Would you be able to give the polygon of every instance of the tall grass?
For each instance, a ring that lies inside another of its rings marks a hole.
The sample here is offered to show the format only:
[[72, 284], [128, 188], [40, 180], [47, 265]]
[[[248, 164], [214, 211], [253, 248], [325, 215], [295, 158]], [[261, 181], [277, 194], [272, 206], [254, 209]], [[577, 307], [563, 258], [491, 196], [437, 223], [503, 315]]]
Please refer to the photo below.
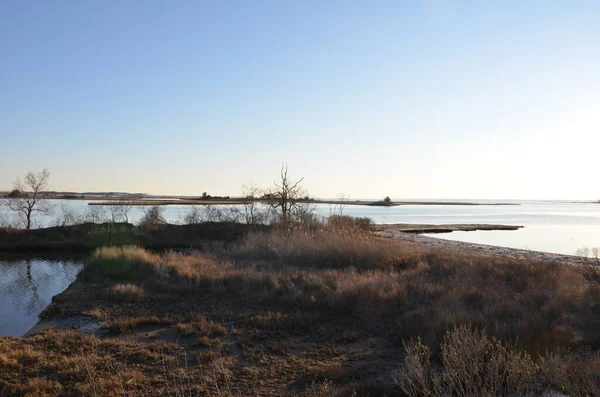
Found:
[[355, 315], [366, 320], [386, 320], [399, 325], [398, 336], [401, 340], [419, 337], [430, 346], [439, 346], [447, 330], [465, 324], [487, 329], [490, 335], [509, 341], [519, 341], [528, 352], [538, 353], [582, 346], [600, 347], [600, 279], [589, 276], [589, 269], [569, 265], [526, 262], [506, 258], [471, 257], [450, 251], [433, 254], [366, 236], [349, 236], [323, 231], [311, 234], [297, 231], [280, 235], [259, 233], [249, 235], [246, 240], [215, 256], [207, 254], [187, 255], [172, 252], [160, 255], [135, 247], [98, 249], [83, 273], [89, 276], [126, 278], [145, 285], [146, 296], [153, 289], [167, 288], [176, 293], [210, 292], [216, 294], [224, 293], [284, 305], [332, 309]]
[[406, 264], [402, 261], [406, 258], [405, 250], [396, 246], [392, 246], [363, 233], [350, 233], [320, 229], [312, 231], [308, 230], [294, 230], [287, 232], [275, 231], [250, 234], [241, 242], [230, 248], [228, 255], [234, 259], [242, 260], [274, 261], [282, 264], [300, 267], [319, 268], [343, 268], [354, 267], [362, 269], [390, 269]]
[[[193, 255], [173, 252], [155, 253], [134, 246], [101, 248], [94, 253], [83, 273], [111, 297], [130, 302], [107, 315], [106, 324], [116, 332], [128, 332], [146, 325], [159, 324], [173, 327], [184, 338], [196, 338], [203, 347], [214, 347], [215, 338], [228, 338], [228, 320], [193, 317], [197, 302], [214, 300], [225, 306], [253, 308], [236, 322], [248, 333], [243, 344], [256, 337], [268, 338], [278, 334], [309, 334], [323, 325], [315, 314], [347, 319], [367, 330], [377, 328], [377, 333], [399, 349], [404, 343], [406, 356], [397, 358], [401, 367], [395, 375], [396, 386], [409, 396], [529, 395], [554, 390], [582, 396], [598, 394], [600, 362], [597, 352], [600, 348], [600, 274], [596, 268], [491, 257], [473, 256], [450, 250], [430, 250], [371, 236], [357, 228], [328, 226], [315, 229], [275, 229], [268, 232], [252, 232], [240, 241], [228, 245], [219, 245]], [[340, 360], [329, 360], [322, 366], [313, 366], [313, 372], [320, 374], [317, 380], [351, 377]], [[307, 394], [333, 390], [327, 381], [310, 386]], [[269, 313], [251, 312], [267, 306]], [[179, 305], [176, 314], [170, 311], [174, 302]], [[16, 365], [12, 355], [4, 365]]]

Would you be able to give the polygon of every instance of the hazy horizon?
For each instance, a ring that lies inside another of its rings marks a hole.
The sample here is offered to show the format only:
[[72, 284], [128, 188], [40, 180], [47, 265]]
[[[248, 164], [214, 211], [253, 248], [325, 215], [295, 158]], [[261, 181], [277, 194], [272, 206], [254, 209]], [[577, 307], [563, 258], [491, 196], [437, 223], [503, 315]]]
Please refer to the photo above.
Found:
[[304, 177], [304, 188], [315, 197], [382, 198], [533, 200], [598, 200], [600, 192], [593, 179], [600, 147], [600, 50], [600, 3], [539, 1], [480, 4], [458, 1], [307, 2], [288, 4], [273, 1], [208, 3], [188, 1], [129, 1], [125, 3], [59, 1], [34, 4], [10, 1], [0, 4], [0, 86], [4, 95], [0, 96], [0, 190], [10, 190], [15, 179], [47, 167], [52, 191], [123, 191], [170, 195], [241, 195], [241, 186], [249, 182], [268, 188], [277, 177], [282, 163], [288, 163], [291, 178]]

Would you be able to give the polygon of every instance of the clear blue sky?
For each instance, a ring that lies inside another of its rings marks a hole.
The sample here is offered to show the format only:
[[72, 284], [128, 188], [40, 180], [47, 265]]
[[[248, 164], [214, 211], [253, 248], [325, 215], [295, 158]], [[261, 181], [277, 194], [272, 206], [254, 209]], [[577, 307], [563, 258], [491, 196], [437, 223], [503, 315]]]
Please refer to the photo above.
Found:
[[267, 187], [276, 177], [282, 162], [288, 163], [291, 176], [305, 177], [305, 187], [316, 197], [335, 197], [341, 192], [352, 197], [445, 198], [599, 198], [600, 112], [600, 2], [528, 1], [129, 1], [0, 1], [0, 189], [10, 189], [13, 180], [26, 172], [47, 168], [52, 172], [51, 187], [57, 190], [133, 191], [173, 194], [238, 194], [246, 181]]

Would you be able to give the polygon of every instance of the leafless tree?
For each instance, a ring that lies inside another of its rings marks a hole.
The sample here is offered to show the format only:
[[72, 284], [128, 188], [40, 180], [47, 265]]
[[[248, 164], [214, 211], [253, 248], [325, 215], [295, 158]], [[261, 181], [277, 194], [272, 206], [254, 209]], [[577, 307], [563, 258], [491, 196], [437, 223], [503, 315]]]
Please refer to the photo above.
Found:
[[128, 223], [129, 221], [128, 217], [130, 210], [131, 212], [132, 206], [130, 205], [108, 205], [108, 210], [110, 217], [111, 223], [118, 223], [123, 222]]
[[59, 208], [58, 213], [56, 220], [56, 226], [70, 226], [75, 225], [83, 221], [83, 216], [78, 213], [71, 206], [67, 204], [62, 204], [57, 208]]
[[163, 215], [164, 211], [164, 208], [158, 205], [157, 205], [146, 208], [143, 208], [144, 214], [138, 223], [142, 226], [157, 225], [166, 224], [167, 222]]
[[243, 213], [241, 213], [242, 217], [247, 224], [253, 225], [264, 222], [265, 214], [259, 210], [259, 203], [256, 202], [262, 194], [262, 190], [252, 183], [247, 184], [242, 186], [242, 193], [244, 202], [243, 207]]
[[184, 215], [182, 220], [183, 224], [199, 224], [207, 221], [206, 213], [201, 206], [193, 205]]
[[297, 215], [304, 218], [309, 211], [307, 200], [308, 196], [306, 192], [300, 185], [304, 178], [294, 181], [288, 176], [288, 166], [283, 164], [280, 173], [280, 181], [274, 182], [275, 188], [266, 194], [270, 205], [273, 209], [280, 212], [282, 224], [287, 224]]
[[98, 224], [104, 223], [108, 221], [108, 217], [107, 212], [105, 207], [100, 205], [90, 205], [86, 214], [85, 218], [86, 222]]
[[46, 215], [51, 213], [52, 207], [49, 202], [42, 196], [48, 187], [50, 175], [49, 170], [45, 169], [37, 174], [30, 172], [26, 174], [24, 180], [18, 179], [14, 184], [13, 192], [18, 190], [19, 194], [9, 198], [7, 204], [10, 209], [18, 213], [26, 225], [26, 229], [30, 231], [33, 215], [36, 213], [44, 214]]
[[342, 216], [346, 206], [347, 206], [350, 198], [349, 196], [344, 194], [345, 193], [340, 193], [338, 196], [337, 203], [333, 205], [330, 209], [330, 215], [338, 215]]

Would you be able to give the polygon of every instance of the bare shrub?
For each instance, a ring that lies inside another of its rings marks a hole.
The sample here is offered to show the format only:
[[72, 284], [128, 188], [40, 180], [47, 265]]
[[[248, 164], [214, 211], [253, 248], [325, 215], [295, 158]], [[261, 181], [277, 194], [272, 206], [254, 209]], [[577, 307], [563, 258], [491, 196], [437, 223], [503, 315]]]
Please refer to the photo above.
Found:
[[[583, 247], [576, 251], [575, 255], [582, 257], [589, 265], [596, 267], [600, 267], [600, 248], [598, 247], [591, 248], [587, 247]], [[592, 274], [596, 271], [592, 269], [589, 269]]]
[[139, 222], [140, 226], [145, 226], [166, 224], [167, 223], [163, 215], [164, 211], [164, 207], [157, 205], [143, 208], [143, 215]]
[[419, 337], [416, 341], [404, 342], [405, 358], [401, 368], [393, 374], [394, 381], [408, 397], [419, 397], [423, 396], [432, 397], [436, 397], [441, 396], [442, 390], [442, 378], [438, 369], [433, 366], [429, 347], [421, 342]]
[[244, 200], [242, 216], [246, 224], [252, 225], [265, 223], [266, 214], [265, 211], [261, 211], [259, 205], [257, 201], [262, 194], [262, 190], [252, 183], [247, 184], [242, 186], [242, 196]]
[[80, 214], [69, 205], [67, 204], [61, 204], [58, 208], [58, 214], [56, 220], [56, 225], [64, 227], [65, 226], [72, 226], [83, 222], [84, 217]]
[[92, 223], [99, 224], [108, 222], [109, 219], [106, 208], [104, 206], [96, 205], [90, 205], [85, 215], [85, 221]]
[[194, 205], [187, 211], [183, 218], [183, 224], [199, 224], [207, 222], [217, 222], [224, 221], [226, 217], [222, 210], [220, 208], [210, 205]]
[[121, 223], [125, 222], [125, 223], [129, 222], [129, 213], [133, 207], [130, 205], [109, 205], [108, 210], [109, 218], [112, 223]]
[[205, 215], [204, 206], [199, 206], [195, 205], [190, 207], [188, 211], [185, 214], [182, 220], [184, 224], [198, 224], [203, 223], [207, 221], [207, 219]]
[[420, 343], [420, 341], [405, 343], [405, 360], [394, 376], [395, 383], [410, 397], [425, 396], [454, 396], [459, 397], [482, 396], [526, 396], [541, 395], [545, 392], [558, 391], [578, 396], [595, 395], [600, 384], [593, 374], [598, 367], [597, 356], [585, 357], [585, 352], [577, 360], [580, 368], [574, 369], [571, 354], [549, 354], [536, 358], [512, 345], [488, 336], [485, 332], [463, 325], [448, 332], [441, 347], [442, 361], [440, 366], [436, 366], [429, 352], [429, 347]]

